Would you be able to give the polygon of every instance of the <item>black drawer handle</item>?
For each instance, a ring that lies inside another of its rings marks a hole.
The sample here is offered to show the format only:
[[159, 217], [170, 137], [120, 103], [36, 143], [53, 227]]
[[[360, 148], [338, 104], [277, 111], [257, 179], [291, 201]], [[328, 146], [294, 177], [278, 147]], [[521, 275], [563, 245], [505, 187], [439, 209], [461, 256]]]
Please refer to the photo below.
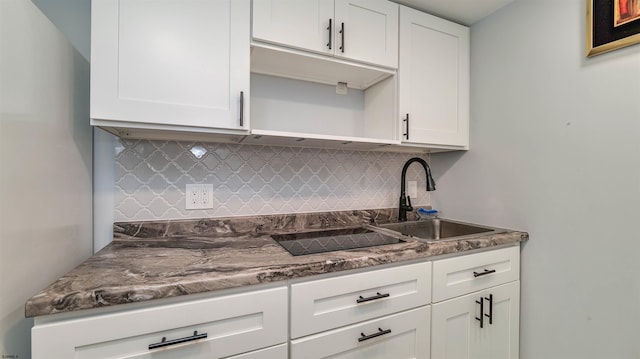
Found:
[[407, 140], [409, 140], [409, 113], [407, 113], [406, 116], [407, 117], [403, 119], [403, 122], [406, 122], [406, 133], [403, 133]]
[[391, 329], [383, 330], [380, 328], [378, 328], [378, 332], [374, 333], [375, 334], [366, 335], [363, 333], [361, 333], [361, 337], [358, 338], [359, 343], [360, 342], [364, 341], [380, 336], [391, 333]]
[[327, 44], [329, 50], [333, 49], [332, 48], [332, 20], [330, 17], [329, 22], [329, 24], [327, 28], [327, 29], [329, 32], [329, 41]]
[[483, 328], [484, 322], [484, 315], [485, 317], [484, 310], [484, 299], [482, 296], [479, 301], [477, 300], [476, 299], [476, 303], [480, 305], [480, 316], [474, 318], [480, 322], [480, 328]]
[[342, 22], [341, 25], [341, 29], [339, 32], [341, 35], [341, 41], [342, 43], [340, 47], [339, 48], [343, 54], [345, 51], [345, 29], [344, 22]]
[[493, 309], [493, 296], [491, 293], [488, 298], [486, 297], [483, 298], [488, 301], [489, 301], [489, 314], [487, 314], [485, 313], [484, 315], [489, 318], [489, 324], [494, 324], [492, 323]]
[[152, 344], [149, 345], [148, 349], [150, 350], [159, 348], [178, 344], [196, 340], [207, 338], [207, 333], [198, 334], [198, 332], [194, 330], [194, 334], [191, 336], [175, 339], [167, 341], [165, 336], [162, 338], [161, 342]]
[[478, 277], [486, 275], [493, 273], [497, 272], [496, 271], [495, 269], [491, 270], [483, 269], [485, 270], [481, 273], [476, 272], [474, 271], [473, 273], [474, 277]]
[[380, 292], [377, 292], [375, 296], [373, 296], [365, 298], [361, 296], [360, 295], [356, 302], [359, 303], [367, 302], [370, 301], [378, 299], [385, 298], [390, 296], [390, 294], [388, 293], [381, 294]]
[[240, 93], [240, 100], [239, 119], [239, 123], [241, 127], [244, 126], [244, 93], [242, 90]]

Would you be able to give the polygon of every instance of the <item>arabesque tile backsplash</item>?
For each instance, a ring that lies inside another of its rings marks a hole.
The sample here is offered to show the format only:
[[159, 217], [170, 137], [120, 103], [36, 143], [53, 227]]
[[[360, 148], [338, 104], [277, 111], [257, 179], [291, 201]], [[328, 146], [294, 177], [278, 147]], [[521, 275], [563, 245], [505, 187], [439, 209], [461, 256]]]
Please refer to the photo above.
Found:
[[[427, 155], [398, 153], [229, 144], [136, 140], [119, 140], [116, 146], [115, 177], [115, 221], [134, 221], [237, 216], [290, 213], [335, 211], [357, 209], [390, 208], [398, 205], [402, 165], [411, 157], [420, 156], [428, 160]], [[214, 185], [214, 197], [213, 210], [185, 210], [185, 186], [192, 183], [206, 183]], [[411, 199], [414, 205], [427, 205], [429, 201], [428, 193], [424, 191], [425, 177], [421, 167], [413, 164], [409, 169], [407, 179], [418, 181], [418, 199]]]

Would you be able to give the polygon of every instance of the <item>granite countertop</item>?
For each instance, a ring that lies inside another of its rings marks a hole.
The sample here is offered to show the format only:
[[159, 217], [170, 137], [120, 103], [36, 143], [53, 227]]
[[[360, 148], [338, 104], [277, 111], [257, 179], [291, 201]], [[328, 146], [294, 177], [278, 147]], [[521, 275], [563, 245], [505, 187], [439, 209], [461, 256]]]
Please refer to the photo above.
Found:
[[344, 228], [365, 224], [388, 223], [397, 215], [397, 209], [382, 209], [338, 212], [156, 222], [114, 223], [114, 241], [26, 302], [24, 315], [31, 317], [179, 296], [291, 279], [326, 273], [448, 254], [529, 240], [526, 232], [513, 231], [468, 237], [463, 240], [428, 243], [411, 240], [402, 243], [300, 256], [292, 256], [271, 238], [270, 234], [287, 233], [311, 229]]

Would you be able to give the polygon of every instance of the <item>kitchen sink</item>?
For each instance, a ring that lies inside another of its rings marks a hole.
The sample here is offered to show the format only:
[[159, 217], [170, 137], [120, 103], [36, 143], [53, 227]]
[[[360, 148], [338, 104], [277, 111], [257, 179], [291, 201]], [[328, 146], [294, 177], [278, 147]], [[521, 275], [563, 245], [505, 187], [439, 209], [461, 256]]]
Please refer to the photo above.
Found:
[[426, 220], [402, 222], [397, 223], [381, 224], [378, 227], [390, 230], [406, 236], [410, 236], [416, 239], [420, 239], [428, 241], [457, 240], [465, 238], [469, 236], [481, 234], [491, 234], [504, 232], [504, 229], [497, 228], [443, 219], [436, 218]]
[[290, 253], [295, 256], [343, 250], [371, 247], [406, 242], [400, 238], [401, 236], [394, 232], [390, 233], [382, 233], [375, 228], [354, 227], [348, 228], [314, 231], [299, 232], [270, 235], [274, 240]]

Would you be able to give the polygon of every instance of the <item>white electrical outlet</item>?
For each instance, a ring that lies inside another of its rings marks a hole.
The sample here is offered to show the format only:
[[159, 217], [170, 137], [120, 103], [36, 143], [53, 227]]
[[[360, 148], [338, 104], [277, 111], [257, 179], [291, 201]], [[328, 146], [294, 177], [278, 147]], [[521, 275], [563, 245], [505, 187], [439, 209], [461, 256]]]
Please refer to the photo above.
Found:
[[338, 82], [337, 86], [336, 87], [336, 93], [339, 94], [346, 95], [348, 91], [347, 84], [346, 82]]
[[408, 181], [408, 194], [413, 200], [417, 199], [417, 181]]
[[213, 208], [213, 184], [186, 184], [186, 200], [185, 209], [209, 209]]

